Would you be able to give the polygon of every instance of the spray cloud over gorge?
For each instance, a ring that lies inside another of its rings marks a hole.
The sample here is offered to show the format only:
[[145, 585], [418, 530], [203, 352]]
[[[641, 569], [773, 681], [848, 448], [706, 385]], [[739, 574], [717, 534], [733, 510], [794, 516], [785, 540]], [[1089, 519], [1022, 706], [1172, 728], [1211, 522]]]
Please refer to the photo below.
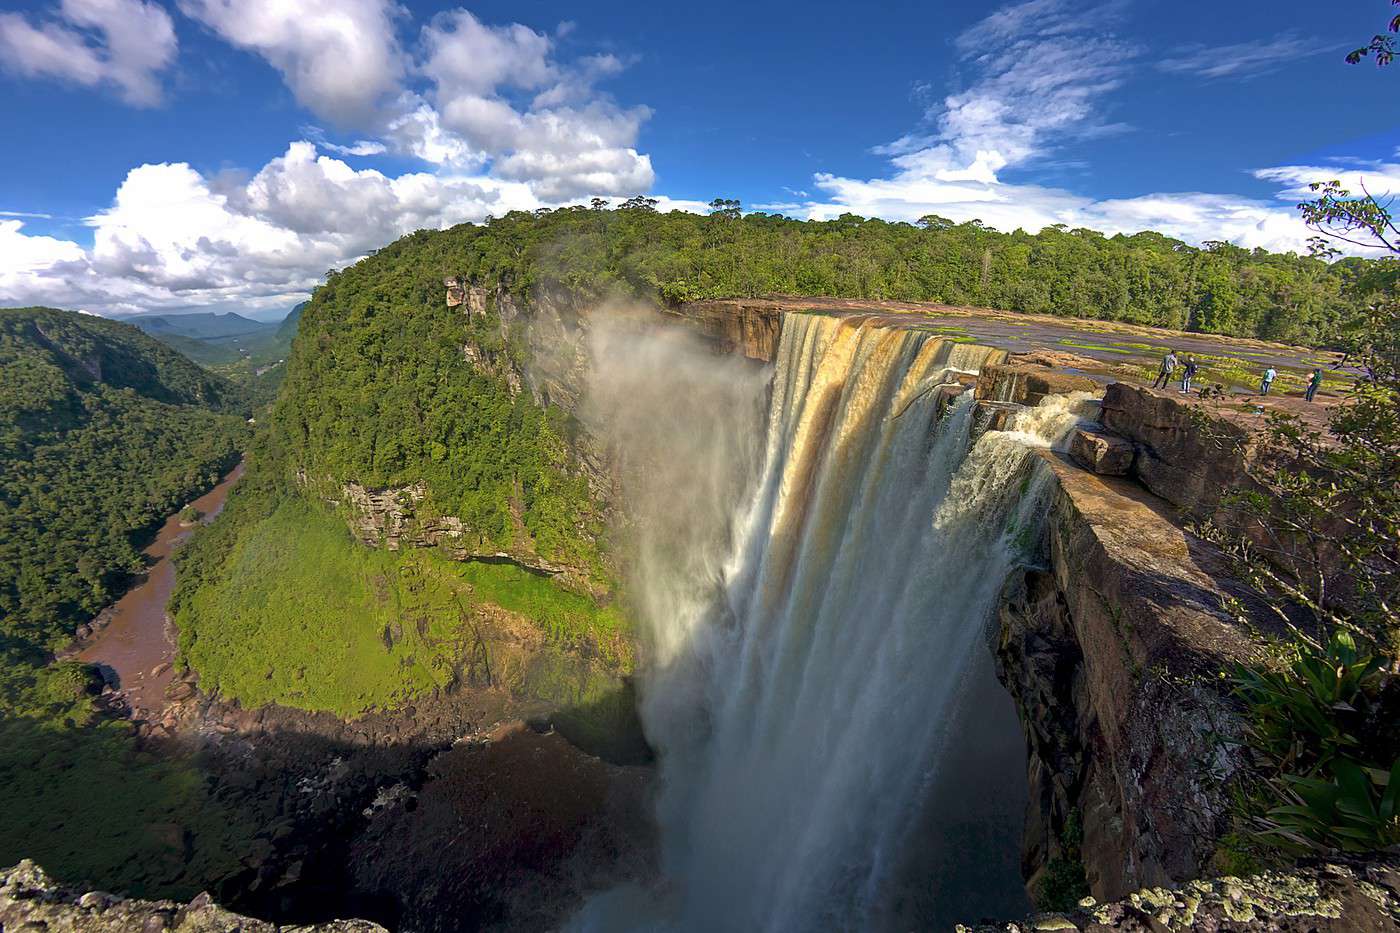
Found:
[[1076, 422], [1083, 401], [1058, 398], [1016, 416], [1008, 431], [975, 434], [970, 393], [940, 410], [938, 389], [999, 352], [868, 319], [789, 314], [783, 323], [779, 356], [771, 373], [745, 361], [716, 356], [672, 328], [644, 335], [624, 318], [601, 316], [593, 331], [588, 417], [623, 465], [623, 490], [634, 525], [629, 586], [644, 628], [643, 723], [660, 757], [661, 880], [650, 888], [620, 888], [595, 898], [574, 921], [578, 929], [773, 930], [897, 928], [1013, 905], [1021, 895], [1014, 854], [1020, 807], [1020, 740], [1006, 699], [993, 682], [984, 629], [1005, 578], [1039, 528], [1050, 474], [1029, 448], [1057, 443]]

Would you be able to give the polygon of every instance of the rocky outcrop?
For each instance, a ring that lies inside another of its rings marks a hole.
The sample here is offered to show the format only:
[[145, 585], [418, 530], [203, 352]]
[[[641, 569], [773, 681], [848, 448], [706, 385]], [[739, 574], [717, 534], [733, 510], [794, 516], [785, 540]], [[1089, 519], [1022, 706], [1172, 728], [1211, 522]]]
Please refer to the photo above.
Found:
[[302, 925], [280, 925], [237, 914], [219, 906], [205, 893], [184, 904], [168, 900], [132, 900], [97, 890], [84, 892], [57, 884], [32, 862], [26, 860], [0, 874], [0, 930], [67, 931], [71, 933], [289, 933], [388, 933], [383, 926], [363, 920], [344, 920]]
[[666, 313], [714, 342], [721, 352], [735, 353], [764, 363], [776, 360], [783, 313], [781, 309], [768, 305], [747, 303], [737, 300], [687, 302]]
[[1084, 933], [1174, 933], [1178, 931], [1276, 931], [1280, 933], [1343, 933], [1400, 931], [1400, 856], [1392, 855], [1371, 859], [1338, 858], [1317, 862], [1287, 871], [1271, 871], [1247, 877], [1226, 877], [1193, 881], [1178, 887], [1148, 887], [1101, 905], [1090, 900], [1071, 912], [1041, 914], [1025, 921], [995, 925], [958, 926], [959, 933], [1031, 933], [1035, 931], [1080, 931]]
[[1015, 403], [1028, 406], [1035, 406], [1048, 395], [1067, 394], [1078, 391], [1097, 392], [1101, 386], [1090, 377], [1060, 370], [1014, 355], [1007, 362], [987, 364], [980, 370], [975, 396], [980, 400]]
[[1164, 885], [1201, 875], [1227, 822], [1230, 780], [1243, 768], [1240, 715], [1220, 675], [1255, 653], [1253, 634], [1222, 606], [1227, 596], [1247, 601], [1247, 595], [1229, 581], [1215, 549], [1178, 528], [1165, 505], [1126, 480], [1089, 474], [1058, 454], [1045, 453], [1058, 482], [1049, 522], [1049, 567], [1011, 580], [1000, 611], [999, 673], [1021, 710], [1030, 753], [1031, 802], [1023, 848], [1023, 867], [1033, 895], [1048, 865], [1079, 855], [1092, 894], [1111, 899], [1143, 886]]
[[1230, 491], [1259, 488], [1251, 473], [1270, 451], [1259, 435], [1262, 424], [1186, 399], [1174, 392], [1118, 382], [1109, 386], [1104, 396], [1101, 418], [1104, 426], [1131, 440], [1139, 449], [1132, 473], [1150, 491], [1186, 511], [1202, 517], [1211, 514]]
[[342, 502], [350, 508], [352, 531], [364, 545], [397, 551], [404, 547], [437, 547], [455, 560], [506, 560], [536, 572], [552, 575], [566, 573], [569, 569], [525, 553], [515, 553], [481, 548], [481, 541], [460, 518], [449, 515], [423, 515], [420, 509], [428, 494], [422, 483], [396, 488], [371, 490], [356, 483], [347, 483], [343, 488]]
[[1100, 429], [1086, 427], [1076, 429], [1071, 439], [1070, 456], [1084, 468], [1101, 475], [1123, 476], [1131, 472], [1136, 447], [1130, 441], [1118, 435]]

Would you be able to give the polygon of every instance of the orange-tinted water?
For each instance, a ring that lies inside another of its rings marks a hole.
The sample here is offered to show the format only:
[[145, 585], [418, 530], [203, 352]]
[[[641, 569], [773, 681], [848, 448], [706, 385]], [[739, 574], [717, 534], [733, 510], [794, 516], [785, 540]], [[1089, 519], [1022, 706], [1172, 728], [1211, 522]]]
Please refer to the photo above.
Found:
[[[111, 620], [77, 656], [81, 661], [108, 666], [116, 672], [119, 688], [125, 691], [133, 711], [156, 712], [165, 704], [164, 692], [172, 677], [171, 665], [176, 649], [173, 627], [166, 625], [166, 607], [174, 587], [175, 569], [171, 556], [176, 547], [189, 536], [194, 528], [182, 525], [176, 515], [165, 521], [154, 542], [143, 552], [153, 560], [144, 579], [130, 590], [116, 603]], [[210, 491], [192, 502], [204, 522], [210, 521], [221, 511], [230, 490], [243, 473], [244, 466], [241, 462]]]

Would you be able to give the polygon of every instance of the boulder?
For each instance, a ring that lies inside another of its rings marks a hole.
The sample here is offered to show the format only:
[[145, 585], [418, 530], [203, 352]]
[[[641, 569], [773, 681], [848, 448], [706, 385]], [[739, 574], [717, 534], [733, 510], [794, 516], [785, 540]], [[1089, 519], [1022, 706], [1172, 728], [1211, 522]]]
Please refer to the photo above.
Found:
[[1078, 391], [1097, 392], [1100, 388], [1099, 384], [1087, 376], [1020, 361], [1016, 356], [1006, 362], [986, 365], [980, 371], [976, 388], [976, 397], [980, 400], [1017, 403], [1028, 406], [1035, 406], [1048, 395], [1067, 394]]
[[1077, 428], [1071, 440], [1070, 454], [1074, 460], [1092, 472], [1103, 475], [1124, 476], [1130, 472], [1136, 451], [1132, 443], [1119, 435], [1093, 428]]

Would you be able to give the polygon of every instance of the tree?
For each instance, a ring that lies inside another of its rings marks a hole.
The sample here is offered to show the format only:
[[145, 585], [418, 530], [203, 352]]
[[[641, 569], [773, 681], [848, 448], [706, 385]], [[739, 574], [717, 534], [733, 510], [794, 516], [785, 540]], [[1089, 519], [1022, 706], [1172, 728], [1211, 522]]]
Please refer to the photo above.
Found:
[[659, 203], [657, 199], [639, 195], [628, 199], [619, 206], [618, 210], [631, 210], [647, 212], [655, 212], [656, 206]]
[[715, 198], [709, 203], [710, 211], [710, 216], [715, 216], [727, 219], [738, 219], [741, 215], [741, 201], [737, 199]]
[[926, 230], [944, 230], [952, 228], [955, 225], [953, 221], [940, 215], [932, 214], [928, 214], [919, 218], [917, 222], [918, 226]]
[[[1395, 36], [1386, 34], [1376, 34], [1369, 44], [1354, 50], [1346, 56], [1346, 61], [1350, 64], [1357, 64], [1362, 60], [1374, 55], [1378, 67], [1385, 66], [1393, 60], [1395, 52]], [[1387, 28], [1390, 34], [1400, 33], [1400, 14], [1396, 14], [1390, 21]], [[1400, 0], [1391, 0], [1393, 6], [1400, 6]]]

